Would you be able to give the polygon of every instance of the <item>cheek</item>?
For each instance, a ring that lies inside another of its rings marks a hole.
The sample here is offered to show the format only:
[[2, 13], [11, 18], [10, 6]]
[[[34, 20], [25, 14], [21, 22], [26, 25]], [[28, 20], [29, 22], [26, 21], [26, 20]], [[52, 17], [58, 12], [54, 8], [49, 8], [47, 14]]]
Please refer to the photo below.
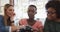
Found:
[[11, 13], [8, 11], [6, 11], [6, 14], [9, 16], [11, 16]]
[[51, 20], [53, 18], [51, 16], [47, 16], [47, 18]]
[[47, 15], [47, 18], [51, 20], [54, 18], [52, 15]]
[[48, 19], [52, 20], [56, 19], [56, 15], [54, 14], [50, 16], [46, 16], [48, 17]]
[[55, 20], [57, 16], [56, 15], [56, 14], [53, 14], [52, 16]]

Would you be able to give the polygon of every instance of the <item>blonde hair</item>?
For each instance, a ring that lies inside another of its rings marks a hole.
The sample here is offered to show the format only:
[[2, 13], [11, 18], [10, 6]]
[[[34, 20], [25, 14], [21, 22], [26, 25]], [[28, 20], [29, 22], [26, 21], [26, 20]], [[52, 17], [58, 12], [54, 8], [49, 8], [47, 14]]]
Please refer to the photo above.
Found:
[[7, 27], [8, 23], [9, 23], [11, 22], [7, 21], [9, 19], [6, 19], [10, 17], [8, 16], [7, 16], [6, 12], [9, 7], [14, 5], [6, 4], [5, 3], [4, 10], [4, 23]]

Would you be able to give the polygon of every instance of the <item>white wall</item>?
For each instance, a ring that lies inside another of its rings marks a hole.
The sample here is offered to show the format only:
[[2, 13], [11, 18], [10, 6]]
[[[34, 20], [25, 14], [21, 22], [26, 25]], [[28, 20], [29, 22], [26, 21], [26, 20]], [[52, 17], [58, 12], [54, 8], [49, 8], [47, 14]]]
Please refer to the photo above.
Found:
[[8, 1], [10, 0], [0, 0], [0, 15], [4, 15], [4, 5], [10, 2]]
[[26, 0], [15, 0], [15, 7], [16, 19], [15, 18], [16, 22], [23, 18], [28, 18], [27, 11], [28, 6], [32, 4], [37, 6], [37, 14], [35, 15], [35, 19], [39, 18], [42, 22], [44, 26], [45, 17], [46, 19], [47, 16], [46, 15], [45, 4], [49, 1], [47, 0], [34, 0], [36, 1], [32, 0], [34, 1]]
[[[32, 0], [34, 1], [30, 0], [14, 0], [14, 6], [16, 15], [14, 21], [15, 19], [15, 25], [17, 23], [18, 25], [18, 21], [23, 18], [28, 18], [27, 11], [28, 6], [32, 4], [35, 5], [36, 5], [37, 9], [37, 14], [35, 16], [36, 21], [39, 17], [40, 22], [41, 20], [44, 26], [45, 17], [46, 19], [47, 16], [46, 15], [45, 4], [49, 1], [47, 0]], [[1, 10], [0, 14], [4, 15], [2, 14], [4, 14], [4, 9], [3, 8], [6, 3], [9, 3], [9, 0], [0, 0], [0, 12]]]

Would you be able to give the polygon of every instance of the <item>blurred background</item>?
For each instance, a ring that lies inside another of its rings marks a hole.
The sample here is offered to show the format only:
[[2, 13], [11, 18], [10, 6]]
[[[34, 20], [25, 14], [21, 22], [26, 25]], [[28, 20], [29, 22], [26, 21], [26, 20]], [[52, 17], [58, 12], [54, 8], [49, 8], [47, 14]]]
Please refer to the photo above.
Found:
[[0, 15], [4, 15], [4, 5], [8, 3], [9, 4], [14, 5], [14, 10], [16, 15], [14, 19], [15, 23], [15, 25], [17, 25], [20, 19], [24, 18], [28, 18], [27, 11], [29, 5], [31, 5], [31, 4], [36, 6], [37, 8], [37, 14], [35, 16], [35, 20], [39, 20], [42, 21], [42, 22], [44, 26], [44, 22], [47, 16], [46, 9], [45, 8], [45, 4], [49, 1], [47, 0], [0, 0]]

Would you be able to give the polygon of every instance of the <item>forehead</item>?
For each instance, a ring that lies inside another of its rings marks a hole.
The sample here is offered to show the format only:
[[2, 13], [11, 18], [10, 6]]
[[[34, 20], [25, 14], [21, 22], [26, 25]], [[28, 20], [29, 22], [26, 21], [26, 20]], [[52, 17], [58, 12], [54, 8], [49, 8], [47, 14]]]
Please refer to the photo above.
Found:
[[7, 9], [14, 9], [13, 6], [11, 6]]
[[56, 10], [55, 9], [50, 7], [51, 8], [46, 9], [51, 12], [55, 12]]
[[36, 8], [34, 7], [28, 7], [28, 10], [31, 10], [36, 11]]

